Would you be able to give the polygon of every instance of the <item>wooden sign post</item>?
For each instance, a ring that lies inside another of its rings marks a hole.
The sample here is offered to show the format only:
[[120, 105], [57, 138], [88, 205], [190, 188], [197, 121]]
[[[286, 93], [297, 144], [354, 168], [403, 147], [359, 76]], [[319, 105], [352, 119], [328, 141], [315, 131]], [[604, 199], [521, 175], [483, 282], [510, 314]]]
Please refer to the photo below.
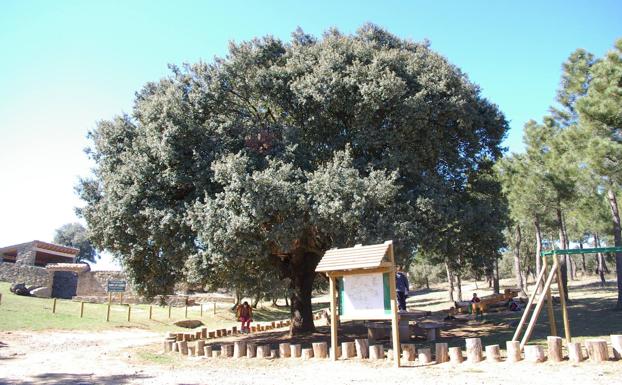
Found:
[[334, 249], [327, 251], [318, 265], [315, 271], [324, 273], [328, 276], [330, 288], [331, 330], [331, 346], [333, 350], [332, 359], [337, 361], [338, 333], [338, 320], [391, 320], [394, 361], [396, 366], [400, 367], [400, 342], [396, 298], [395, 266], [392, 240], [381, 244], [365, 246], [357, 245], [351, 248], [339, 249]]

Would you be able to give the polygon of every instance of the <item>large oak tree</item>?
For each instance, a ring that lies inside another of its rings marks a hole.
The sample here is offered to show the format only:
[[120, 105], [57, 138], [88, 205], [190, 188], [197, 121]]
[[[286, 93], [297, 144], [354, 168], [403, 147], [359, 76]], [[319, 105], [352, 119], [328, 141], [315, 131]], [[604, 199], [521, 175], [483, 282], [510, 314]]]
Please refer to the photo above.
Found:
[[417, 248], [433, 247], [439, 242], [431, 237], [447, 220], [430, 221], [421, 211], [442, 205], [466, 205], [459, 198], [484, 165], [499, 158], [507, 123], [497, 107], [482, 97], [478, 88], [457, 68], [426, 45], [401, 39], [375, 26], [365, 25], [353, 35], [344, 35], [336, 30], [327, 31], [320, 40], [296, 30], [289, 43], [270, 37], [230, 45], [228, 56], [173, 69], [170, 77], [146, 85], [137, 93], [133, 113], [100, 122], [90, 134], [93, 144], [89, 152], [97, 164], [94, 177], [81, 182], [81, 196], [88, 204], [82, 209], [98, 247], [110, 250], [120, 259], [141, 292], [152, 295], [170, 290], [175, 282], [197, 273], [209, 275], [231, 259], [254, 259], [278, 271], [291, 282], [292, 332], [313, 330], [311, 295], [315, 267], [326, 249], [395, 239], [399, 259], [408, 260]]

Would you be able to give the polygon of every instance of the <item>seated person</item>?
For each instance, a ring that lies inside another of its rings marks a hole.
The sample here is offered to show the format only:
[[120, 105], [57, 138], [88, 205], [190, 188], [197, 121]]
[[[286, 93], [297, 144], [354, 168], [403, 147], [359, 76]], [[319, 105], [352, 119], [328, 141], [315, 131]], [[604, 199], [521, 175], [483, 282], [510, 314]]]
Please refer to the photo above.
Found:
[[479, 297], [478, 297], [476, 293], [473, 293], [473, 296], [471, 300], [472, 303], [479, 303], [481, 301]]
[[241, 333], [250, 333], [250, 324], [252, 321], [252, 309], [246, 300], [241, 306], [238, 306], [237, 313], [237, 317], [241, 324]]

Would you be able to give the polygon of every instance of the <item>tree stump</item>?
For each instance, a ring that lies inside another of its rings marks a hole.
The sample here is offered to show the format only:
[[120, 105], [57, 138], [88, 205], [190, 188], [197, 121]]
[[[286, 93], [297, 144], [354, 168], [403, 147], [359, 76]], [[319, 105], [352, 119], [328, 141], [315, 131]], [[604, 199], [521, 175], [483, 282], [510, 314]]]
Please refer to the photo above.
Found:
[[449, 361], [448, 352], [448, 344], [446, 343], [436, 343], [435, 345], [435, 349], [436, 363], [444, 363]]
[[402, 350], [402, 356], [405, 361], [407, 361], [411, 362], [416, 360], [416, 348], [414, 344], [404, 344], [401, 346]]
[[204, 354], [205, 340], [198, 340], [196, 343], [196, 352], [197, 356], [203, 356]]
[[569, 360], [572, 362], [578, 363], [583, 361], [584, 359], [581, 343], [577, 342], [571, 342], [567, 344], [568, 354]]
[[622, 335], [612, 335], [610, 336], [611, 340], [611, 343], [613, 352], [613, 356], [614, 360], [618, 360], [622, 358]]
[[212, 350], [212, 358], [217, 358], [219, 357], [221, 352], [217, 350]]
[[486, 360], [489, 362], [499, 362], [501, 358], [500, 351], [500, 346], [498, 345], [487, 345], [485, 348], [486, 356]]
[[208, 334], [208, 338], [211, 339], [215, 338], [216, 334], [217, 333], [213, 331], [209, 331]]
[[450, 346], [449, 351], [450, 362], [454, 364], [458, 364], [463, 363], [464, 359], [461, 348], [459, 347], [451, 347]]
[[562, 338], [555, 336], [547, 336], [548, 350], [548, 359], [553, 362], [560, 362], [563, 360], [562, 345]]
[[247, 356], [248, 358], [252, 358], [256, 357], [257, 353], [257, 348], [255, 343], [247, 343], [246, 347], [247, 349]]
[[429, 364], [432, 360], [432, 356], [431, 349], [429, 348], [420, 348], [419, 351], [418, 358], [420, 363], [423, 364]]
[[362, 359], [370, 357], [369, 356], [369, 350], [368, 339], [355, 339], [355, 345], [357, 357]]
[[180, 341], [176, 344], [178, 344], [179, 350], [181, 355], [187, 355], [188, 353], [188, 345], [187, 341]]
[[598, 339], [586, 340], [585, 343], [590, 361], [597, 362], [602, 362], [608, 360], [608, 351], [607, 344], [605, 340]]
[[197, 356], [196, 345], [192, 344], [190, 345], [188, 345], [188, 355], [191, 356]]
[[377, 360], [384, 359], [384, 352], [383, 345], [373, 345], [369, 346], [369, 358], [372, 360]]
[[356, 355], [356, 350], [355, 343], [353, 342], [342, 342], [341, 345], [341, 353], [342, 358], [346, 359], [357, 356]]
[[301, 357], [301, 353], [302, 347], [301, 349], [301, 344], [290, 344], [291, 357], [293, 358], [297, 358]]
[[312, 358], [313, 358], [313, 349], [311, 348], [303, 348], [301, 351], [301, 355], [303, 360], [308, 360]]
[[233, 345], [231, 344], [222, 344], [221, 347], [221, 357], [232, 357], [233, 355]]
[[507, 355], [507, 361], [510, 362], [517, 362], [522, 360], [521, 355], [520, 342], [518, 341], [507, 341], [506, 343]]
[[208, 346], [204, 346], [204, 356], [208, 358], [211, 357], [212, 357], [212, 346], [210, 345]]
[[282, 358], [289, 358], [291, 355], [291, 348], [289, 343], [280, 343], [279, 346], [279, 356]]
[[525, 360], [529, 362], [535, 363], [539, 363], [544, 361], [545, 359], [544, 351], [541, 345], [525, 345], [524, 348], [525, 356]]
[[234, 326], [232, 327], [231, 328], [231, 334], [233, 335], [237, 335], [237, 328], [238, 327]]
[[482, 346], [480, 338], [469, 338], [465, 339], [466, 344], [467, 361], [471, 363], [477, 363], [482, 361]]
[[271, 354], [271, 352], [270, 345], [261, 345], [257, 347], [257, 358], [270, 358]]
[[312, 343], [313, 351], [315, 359], [316, 358], [327, 358], [328, 354], [328, 346], [326, 342], [319, 342], [317, 343]]
[[179, 332], [181, 333], [176, 333], [176, 337], [177, 341], [183, 341], [184, 337], [184, 333], [183, 333]]
[[208, 328], [204, 327], [202, 328], [201, 329], [201, 337], [202, 339], [206, 339], [208, 335], [207, 333], [207, 329]]
[[222, 337], [222, 329], [218, 329], [214, 332], [216, 333], [216, 338], [218, 338]]
[[247, 349], [246, 342], [244, 341], [235, 341], [233, 347], [233, 357], [236, 358], [246, 357], [247, 353]]

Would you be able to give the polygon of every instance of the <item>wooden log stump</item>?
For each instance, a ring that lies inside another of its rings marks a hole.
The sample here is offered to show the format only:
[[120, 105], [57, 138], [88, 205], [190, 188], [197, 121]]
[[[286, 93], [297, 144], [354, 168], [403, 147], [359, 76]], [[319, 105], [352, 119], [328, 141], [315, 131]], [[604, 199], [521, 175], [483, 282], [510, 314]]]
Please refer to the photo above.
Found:
[[355, 339], [355, 345], [356, 349], [357, 357], [362, 359], [370, 357], [369, 356], [369, 344], [368, 339]]
[[184, 333], [182, 332], [178, 333], [176, 333], [176, 337], [177, 341], [183, 341], [184, 339]]
[[237, 332], [237, 327], [235, 326], [234, 325], [231, 329], [231, 334], [233, 335], [237, 335], [238, 331]]
[[507, 357], [507, 361], [510, 362], [517, 362], [522, 360], [521, 355], [520, 342], [518, 341], [507, 341], [506, 343]]
[[555, 336], [547, 336], [548, 352], [548, 360], [554, 362], [560, 362], [563, 360], [562, 345], [562, 338]]
[[304, 360], [308, 360], [312, 358], [313, 358], [313, 349], [311, 348], [303, 348], [301, 351], [302, 359]]
[[202, 338], [202, 333], [199, 329], [199, 331], [196, 331], [194, 337], [195, 340], [198, 340]]
[[486, 356], [486, 360], [489, 362], [498, 362], [501, 360], [500, 347], [499, 345], [487, 345], [485, 348]]
[[582, 347], [580, 342], [571, 342], [567, 344], [568, 354], [569, 360], [572, 362], [578, 363], [584, 361], [584, 356], [582, 351]]
[[215, 338], [216, 336], [216, 332], [214, 331], [209, 331], [208, 334], [208, 338], [211, 339]]
[[542, 346], [538, 345], [525, 345], [524, 348], [525, 356], [525, 360], [529, 362], [535, 363], [539, 363], [544, 361], [545, 360], [545, 356], [544, 351]]
[[222, 336], [222, 329], [218, 329], [215, 331], [216, 337], [217, 338], [223, 337]]
[[270, 345], [262, 345], [257, 347], [257, 358], [262, 358], [266, 359], [271, 357], [271, 352]]
[[450, 346], [449, 351], [450, 362], [454, 364], [458, 364], [463, 363], [464, 359], [461, 347], [451, 347]]
[[327, 358], [328, 356], [328, 344], [325, 342], [319, 342], [317, 343], [312, 343], [313, 351], [315, 359], [316, 358]]
[[251, 332], [253, 333], [257, 332], [257, 326], [251, 326]]
[[291, 355], [291, 348], [289, 343], [280, 343], [279, 346], [279, 356], [282, 358], [289, 358]]
[[178, 344], [180, 354], [183, 355], [187, 355], [188, 353], [188, 345], [187, 341], [180, 341], [176, 344]]
[[342, 342], [341, 345], [341, 353], [342, 358], [346, 359], [351, 358], [356, 356], [356, 350], [355, 343], [353, 342]]
[[202, 339], [206, 339], [208, 335], [207, 330], [206, 326], [205, 328], [204, 326], [202, 329], [201, 327], [201, 337]]
[[449, 361], [448, 350], [448, 344], [446, 343], [436, 343], [435, 345], [435, 349], [436, 363], [444, 363]]
[[164, 341], [164, 352], [170, 352], [172, 351], [172, 347], [173, 343], [176, 343], [172, 340], [168, 339]]
[[204, 347], [204, 356], [208, 358], [212, 357], [212, 347], [211, 345], [207, 345], [205, 346]]
[[418, 357], [420, 364], [428, 364], [433, 361], [432, 360], [432, 356], [431, 349], [429, 348], [420, 348], [419, 350]]
[[482, 355], [482, 344], [480, 338], [465, 338], [466, 345], [467, 361], [470, 363], [476, 363], [481, 362], [483, 358]]
[[205, 340], [198, 340], [196, 343], [196, 352], [197, 356], [203, 356], [204, 354]]
[[608, 356], [608, 351], [607, 344], [605, 340], [597, 339], [586, 340], [585, 343], [590, 361], [595, 362], [600, 362], [607, 361], [609, 357]]
[[377, 360], [384, 359], [384, 352], [383, 345], [373, 345], [369, 346], [369, 359], [373, 360]]
[[613, 358], [614, 360], [618, 360], [622, 359], [622, 335], [611, 335], [610, 338], [611, 338], [611, 342], [613, 353]]
[[188, 345], [188, 355], [191, 356], [196, 356], [197, 354], [196, 345], [192, 344]]
[[270, 352], [270, 358], [279, 358], [279, 350], [277, 349], [271, 349]]
[[256, 357], [257, 353], [257, 347], [255, 343], [247, 343], [246, 347], [247, 349], [247, 350], [246, 354], [248, 358], [252, 358]]
[[221, 352], [217, 350], [212, 350], [212, 358], [218, 358], [220, 356]]
[[411, 362], [416, 360], [416, 348], [414, 344], [402, 344], [401, 349], [402, 347], [402, 358], [406, 361], [407, 361]]
[[233, 344], [222, 344], [221, 347], [221, 357], [232, 357], [233, 355]]
[[294, 358], [300, 358], [302, 353], [302, 348], [301, 344], [290, 344], [291, 357]]
[[178, 342], [174, 342], [176, 343], [173, 343], [171, 350], [173, 352], [179, 352], [179, 347]]
[[235, 358], [239, 358], [246, 357], [247, 353], [247, 349], [246, 342], [244, 341], [235, 341], [233, 345], [233, 357]]

